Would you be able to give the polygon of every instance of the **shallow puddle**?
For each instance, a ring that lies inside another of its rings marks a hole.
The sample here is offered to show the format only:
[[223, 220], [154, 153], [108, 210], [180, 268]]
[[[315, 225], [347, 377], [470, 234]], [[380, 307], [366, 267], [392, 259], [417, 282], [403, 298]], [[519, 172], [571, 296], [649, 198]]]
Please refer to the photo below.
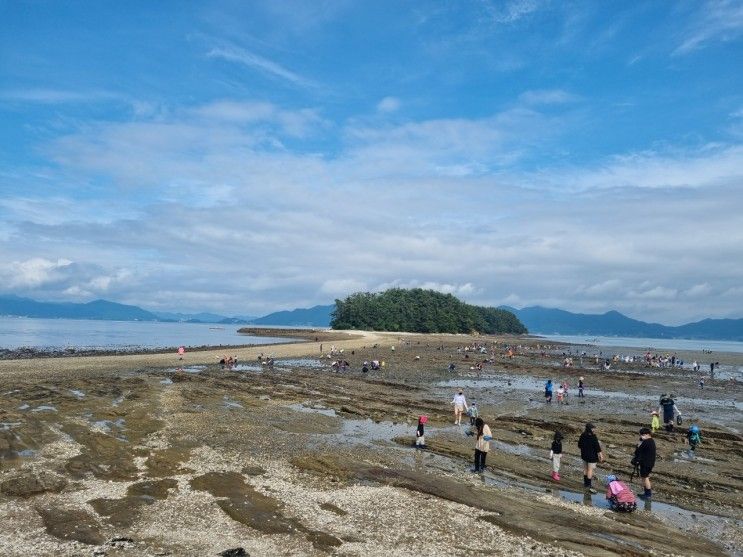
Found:
[[95, 429], [109, 435], [115, 432], [119, 433], [118, 439], [125, 440], [124, 436], [119, 434], [124, 431], [126, 422], [124, 418], [119, 418], [115, 420], [100, 420], [91, 422], [91, 426]]
[[287, 367], [302, 367], [318, 369], [326, 367], [326, 364], [325, 364], [319, 360], [310, 358], [297, 358], [293, 359], [282, 359], [276, 361], [276, 365]]
[[308, 406], [303, 403], [297, 403], [287, 406], [291, 409], [300, 412], [314, 413], [323, 415], [331, 417], [337, 417], [337, 414], [335, 410], [320, 406]]
[[[438, 387], [460, 388], [476, 390], [489, 389], [494, 389], [501, 393], [506, 393], [511, 390], [527, 391], [537, 397], [543, 397], [545, 380], [529, 377], [518, 376], [514, 377], [485, 377], [481, 379], [455, 379], [437, 382]], [[610, 391], [592, 388], [588, 386], [584, 391], [587, 399], [594, 398], [606, 398], [624, 400], [631, 400], [645, 403], [650, 402], [656, 404], [660, 397], [656, 394], [648, 395]], [[679, 405], [683, 404], [687, 407], [691, 405], [705, 407], [713, 406], [732, 409], [743, 410], [743, 402], [730, 400], [693, 398], [687, 397], [678, 397]], [[567, 400], [575, 403], [577, 399], [577, 387], [571, 386]], [[554, 398], [556, 402], [556, 384], [555, 382]]]
[[57, 411], [56, 407], [49, 405], [41, 405], [31, 410], [33, 412], [57, 412]]
[[230, 368], [231, 371], [250, 371], [257, 372], [262, 371], [262, 366], [254, 364], [238, 364]]
[[[681, 530], [688, 530], [694, 527], [702, 526], [702, 528], [693, 528], [710, 540], [719, 542], [719, 535], [726, 525], [733, 525], [739, 528], [743, 528], [743, 521], [690, 511], [671, 504], [652, 500], [647, 501], [637, 498], [637, 512], [648, 512], [660, 516]], [[603, 509], [610, 510], [609, 502], [600, 488], [597, 494], [582, 493], [565, 490], [551, 489], [550, 492], [564, 500]]]
[[192, 366], [186, 366], [175, 368], [171, 368], [166, 370], [167, 372], [178, 373], [176, 372], [195, 373], [200, 373], [205, 370], [207, 366], [203, 365], [194, 365]]

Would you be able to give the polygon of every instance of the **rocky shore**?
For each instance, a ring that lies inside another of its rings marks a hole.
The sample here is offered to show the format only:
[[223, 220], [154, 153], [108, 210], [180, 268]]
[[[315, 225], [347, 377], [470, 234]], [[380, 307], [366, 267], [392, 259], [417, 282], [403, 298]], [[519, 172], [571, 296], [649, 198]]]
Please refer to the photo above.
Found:
[[[708, 378], [703, 391], [690, 371], [621, 364], [602, 372], [590, 357], [567, 369], [561, 367], [565, 346], [544, 347], [539, 339], [367, 333], [307, 333], [303, 343], [235, 348], [240, 364], [235, 370], [214, 365], [223, 348], [188, 352], [183, 362], [173, 353], [81, 356], [0, 360], [0, 555], [215, 555], [240, 548], [249, 555], [735, 555], [743, 545], [743, 448], [740, 381]], [[586, 420], [595, 423], [608, 458], [598, 474], [617, 473], [629, 480], [629, 462], [639, 429], [663, 392], [674, 392], [686, 420], [678, 432], [657, 434], [659, 459], [654, 476], [655, 500], [632, 515], [610, 513], [601, 496], [582, 493], [576, 440]], [[478, 404], [495, 437], [484, 476], [469, 472], [473, 442], [465, 427], [452, 425], [450, 397], [458, 386]], [[586, 400], [568, 397], [568, 404], [545, 406], [541, 391], [544, 379], [567, 380], [574, 388], [580, 375], [586, 377]], [[550, 480], [547, 455], [552, 434], [557, 428], [566, 436], [563, 479], [558, 485]], [[701, 424], [705, 441], [692, 457], [682, 441], [690, 421]], [[411, 447], [419, 414], [427, 414], [427, 451]], [[379, 371], [361, 373], [362, 362], [375, 359], [385, 363]], [[724, 365], [741, 366], [741, 355], [715, 355]], [[350, 362], [349, 370], [338, 373], [329, 365], [338, 358]], [[273, 368], [257, 361], [261, 352], [276, 359]], [[487, 352], [459, 350], [467, 345], [482, 345]], [[327, 357], [331, 344], [344, 353]], [[520, 345], [510, 358], [505, 345]]]

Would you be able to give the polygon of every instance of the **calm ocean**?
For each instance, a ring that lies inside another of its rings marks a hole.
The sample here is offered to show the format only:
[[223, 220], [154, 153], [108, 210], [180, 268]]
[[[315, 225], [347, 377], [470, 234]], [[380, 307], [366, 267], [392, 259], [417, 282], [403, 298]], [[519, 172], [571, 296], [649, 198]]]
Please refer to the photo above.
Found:
[[556, 341], [574, 344], [585, 344], [602, 347], [622, 347], [642, 349], [677, 350], [697, 351], [708, 350], [715, 352], [728, 352], [743, 353], [743, 342], [729, 341], [670, 339], [614, 337], [574, 336], [568, 335], [544, 335], [538, 334], [537, 336]]
[[271, 343], [286, 342], [287, 338], [258, 337], [238, 334], [239, 325], [121, 321], [46, 319], [7, 317], [0, 317], [0, 348], [12, 349], [21, 347], [44, 348], [93, 348], [116, 349], [131, 347], [156, 348], [183, 346], [267, 344]]

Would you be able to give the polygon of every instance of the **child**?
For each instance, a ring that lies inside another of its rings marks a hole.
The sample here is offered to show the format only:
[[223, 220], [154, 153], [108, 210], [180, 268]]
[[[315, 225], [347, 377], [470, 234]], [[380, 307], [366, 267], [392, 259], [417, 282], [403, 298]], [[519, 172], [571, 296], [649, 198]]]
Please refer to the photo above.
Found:
[[559, 472], [562, 454], [562, 443], [563, 435], [557, 430], [554, 435], [550, 453], [550, 458], [552, 461], [552, 471], [551, 476], [554, 481], [560, 481], [560, 476]]
[[564, 398], [565, 390], [563, 386], [564, 385], [560, 385], [557, 390], [557, 400], [558, 404], [562, 404], [564, 402]]
[[564, 390], [564, 396], [565, 400], [567, 400], [569, 392], [569, 384], [566, 379], [562, 384], [562, 386]]
[[416, 432], [416, 439], [415, 444], [416, 448], [427, 448], [425, 443], [424, 430], [424, 425], [428, 420], [427, 416], [419, 416], [418, 424]]
[[695, 451], [696, 447], [701, 443], [701, 432], [700, 428], [696, 425], [691, 425], [687, 433], [687, 441], [690, 447], [691, 451]]
[[578, 395], [580, 398], [584, 398], [584, 377], [580, 377], [579, 379], [578, 386]]
[[546, 403], [550, 404], [552, 400], [553, 392], [553, 384], [551, 379], [546, 382], [545, 387], [545, 391], [544, 395], [546, 400]]
[[651, 414], [652, 418], [651, 419], [651, 430], [653, 434], [658, 430], [660, 429], [660, 422], [659, 415], [658, 411], [653, 410]]
[[609, 502], [611, 510], [618, 512], [633, 512], [636, 508], [636, 499], [634, 494], [630, 488], [623, 482], [619, 481], [615, 475], [608, 475], [606, 479], [607, 486], [606, 493], [606, 498]]
[[468, 414], [470, 418], [470, 425], [473, 426], [475, 425], [476, 418], [479, 417], [479, 411], [478, 409], [475, 401], [472, 401], [471, 405], [468, 411]]

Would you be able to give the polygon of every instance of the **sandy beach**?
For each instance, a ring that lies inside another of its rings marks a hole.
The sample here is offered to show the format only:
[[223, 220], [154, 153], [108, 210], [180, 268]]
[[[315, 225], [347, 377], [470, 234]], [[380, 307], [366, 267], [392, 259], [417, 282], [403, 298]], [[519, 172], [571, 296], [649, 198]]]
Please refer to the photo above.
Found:
[[[226, 349], [188, 351], [181, 361], [175, 353], [0, 360], [0, 555], [216, 555], [241, 546], [249, 555], [739, 555], [743, 542], [743, 425], [740, 382], [723, 376], [698, 387], [698, 375], [686, 369], [646, 368], [642, 363], [618, 364], [601, 371], [592, 357], [574, 358], [576, 368], [562, 368], [564, 346], [543, 347], [544, 340], [473, 336], [289, 331], [283, 334], [305, 341], [278, 345], [231, 348], [227, 354], [239, 357], [237, 369], [222, 369], [217, 363]], [[577, 439], [587, 421], [594, 422], [608, 461], [599, 467], [599, 477], [615, 472], [628, 482], [638, 428], [648, 423], [662, 393], [673, 393], [685, 420], [676, 433], [657, 433], [658, 459], [653, 476], [654, 500], [630, 515], [610, 512], [601, 491], [592, 497], [583, 493]], [[466, 426], [453, 425], [451, 399], [458, 387], [479, 409], [495, 436], [485, 475], [470, 473], [474, 442]], [[565, 434], [562, 479], [558, 485], [550, 479], [549, 447], [555, 430]], [[571, 384], [567, 404], [546, 406], [541, 392], [546, 378]], [[687, 353], [684, 360], [706, 362], [711, 358], [733, 368], [743, 365], [743, 355]], [[693, 456], [682, 441], [691, 422], [701, 425], [704, 441]], [[416, 419], [427, 414], [426, 451], [413, 448]], [[379, 371], [361, 372], [362, 362], [376, 359], [385, 364]], [[578, 401], [575, 388], [580, 375], [586, 378], [586, 398]], [[330, 365], [334, 359], [348, 360], [349, 370], [337, 373]], [[257, 362], [260, 355], [276, 359], [272, 368]], [[620, 354], [641, 354], [638, 349], [614, 349]], [[481, 344], [488, 353], [461, 349]], [[331, 345], [343, 353], [328, 359]], [[506, 344], [520, 347], [508, 358]], [[486, 359], [482, 371], [470, 368]]]

